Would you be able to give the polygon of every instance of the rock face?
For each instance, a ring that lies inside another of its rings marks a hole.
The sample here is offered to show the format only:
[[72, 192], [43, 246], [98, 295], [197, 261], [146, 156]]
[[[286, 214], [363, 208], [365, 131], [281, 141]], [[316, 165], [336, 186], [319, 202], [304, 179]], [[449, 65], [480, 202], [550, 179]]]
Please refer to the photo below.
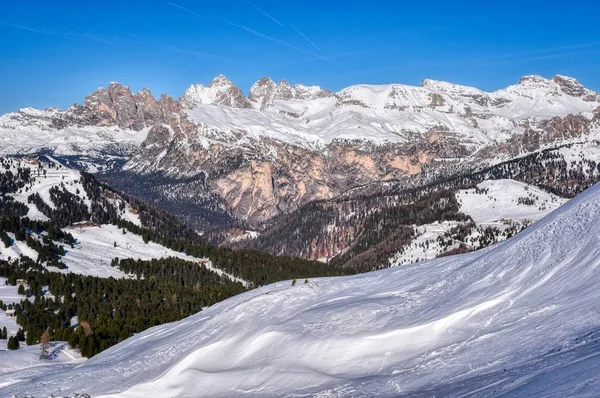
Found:
[[[420, 87], [400, 85], [369, 86], [363, 85], [346, 88], [334, 95], [317, 87], [295, 86], [263, 77], [251, 87], [247, 101], [256, 110], [249, 110], [246, 102], [236, 95], [238, 89], [222, 76], [208, 86], [220, 88], [196, 102], [188, 102], [187, 107], [196, 106], [170, 118], [168, 125], [153, 127], [139, 151], [125, 167], [136, 173], [164, 172], [174, 178], [206, 176], [209, 188], [225, 201], [233, 215], [254, 225], [259, 225], [282, 213], [287, 213], [308, 202], [335, 197], [350, 189], [376, 181], [397, 180], [429, 170], [449, 169], [469, 158], [471, 163], [478, 164], [499, 156], [508, 159], [577, 137], [586, 137], [595, 128], [590, 115], [600, 104], [591, 100], [595, 94], [573, 79], [559, 76], [549, 80], [539, 76], [525, 76], [518, 84], [490, 93], [469, 87], [431, 80], [424, 80]], [[224, 109], [207, 103], [228, 105]]]
[[[302, 205], [315, 200], [328, 199], [356, 186], [374, 181], [387, 180], [418, 173], [440, 153], [438, 148], [444, 137], [432, 145], [425, 143], [419, 145], [366, 147], [360, 143], [331, 142], [326, 151], [310, 149], [273, 140], [254, 141], [252, 147], [242, 148], [220, 143], [201, 144], [192, 139], [199, 128], [187, 118], [174, 115], [169, 126], [157, 126], [151, 129], [139, 152], [126, 167], [139, 173], [176, 170], [177, 176], [194, 176], [201, 172], [207, 174], [210, 188], [225, 200], [233, 215], [254, 225], [267, 221], [278, 214], [292, 211]], [[159, 159], [154, 164], [146, 163], [144, 159]]]
[[85, 98], [84, 105], [74, 105], [58, 118], [55, 124], [58, 128], [63, 128], [69, 125], [90, 126], [117, 126], [123, 129], [130, 129], [136, 131], [161, 123], [165, 123], [171, 113], [181, 111], [180, 107], [175, 100], [165, 95], [162, 96], [160, 101], [156, 100], [147, 88], [133, 95], [129, 88], [118, 83], [112, 82], [107, 89], [99, 88]]

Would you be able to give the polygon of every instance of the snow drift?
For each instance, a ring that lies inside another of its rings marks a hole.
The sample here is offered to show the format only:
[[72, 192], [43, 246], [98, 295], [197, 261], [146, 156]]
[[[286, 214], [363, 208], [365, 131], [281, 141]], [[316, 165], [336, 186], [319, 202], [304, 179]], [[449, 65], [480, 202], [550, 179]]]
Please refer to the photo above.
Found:
[[600, 257], [600, 185], [595, 186], [512, 239], [483, 251], [355, 276], [304, 281], [278, 283], [229, 299], [182, 321], [149, 329], [106, 351], [74, 369], [55, 371], [50, 367], [44, 377], [28, 378], [25, 372], [19, 381], [0, 380], [0, 395], [23, 394], [41, 395], [79, 393], [110, 397], [285, 396], [538, 396], [598, 396], [600, 392]]

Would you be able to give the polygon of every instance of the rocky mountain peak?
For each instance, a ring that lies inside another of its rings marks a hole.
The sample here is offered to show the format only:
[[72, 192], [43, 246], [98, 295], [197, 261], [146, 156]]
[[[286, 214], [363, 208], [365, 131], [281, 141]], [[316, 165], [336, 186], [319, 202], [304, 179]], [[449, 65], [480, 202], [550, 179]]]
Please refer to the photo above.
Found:
[[268, 77], [263, 77], [251, 86], [248, 97], [250, 101], [257, 102], [262, 104], [262, 100], [266, 97], [270, 96], [276, 88], [276, 84], [273, 80]]
[[149, 88], [144, 87], [142, 90], [138, 91], [135, 95], [141, 97], [148, 97], [153, 96]]
[[173, 112], [179, 112], [180, 108], [176, 101], [164, 94], [158, 102], [147, 87], [133, 95], [129, 88], [117, 82], [111, 82], [107, 88], [100, 87], [86, 97], [83, 105], [75, 105], [65, 112], [63, 117], [54, 124], [58, 127], [63, 128], [69, 125], [90, 126], [117, 126], [124, 129], [139, 131], [147, 127], [166, 122]]
[[275, 87], [276, 84], [275, 83], [271, 78], [264, 76], [260, 78], [252, 87], [258, 87], [256, 88], [263, 87]]
[[201, 84], [193, 85], [188, 89], [180, 99], [182, 108], [192, 109], [204, 104], [224, 105], [236, 108], [248, 108], [252, 106], [239, 87], [232, 83], [228, 78], [223, 75], [219, 75], [212, 80], [206, 87]]
[[220, 74], [213, 79], [209, 82], [208, 87], [223, 87], [234, 86], [234, 85], [227, 77], [222, 74]]
[[541, 76], [537, 75], [527, 75], [522, 77], [519, 81], [519, 85], [531, 85], [531, 84], [535, 85], [548, 84], [549, 80]]
[[274, 99], [280, 99], [287, 100], [295, 98], [297, 98], [296, 91], [287, 81], [282, 79], [277, 85], [274, 95]]
[[577, 79], [571, 77], [559, 75], [552, 78], [552, 81], [559, 85], [561, 89], [565, 94], [576, 97], [581, 97], [590, 93], [590, 91], [583, 86]]
[[425, 88], [428, 87], [433, 87], [437, 86], [440, 82], [437, 80], [429, 79], [425, 79], [421, 81], [420, 86]]
[[302, 99], [308, 100], [318, 98], [333, 96], [331, 91], [322, 89], [318, 86], [309, 86], [298, 84], [292, 86], [289, 82], [282, 78], [277, 84], [268, 77], [263, 77], [255, 83], [254, 83], [249, 92], [249, 100], [254, 103], [257, 108], [264, 110], [273, 105], [273, 100], [279, 100]]

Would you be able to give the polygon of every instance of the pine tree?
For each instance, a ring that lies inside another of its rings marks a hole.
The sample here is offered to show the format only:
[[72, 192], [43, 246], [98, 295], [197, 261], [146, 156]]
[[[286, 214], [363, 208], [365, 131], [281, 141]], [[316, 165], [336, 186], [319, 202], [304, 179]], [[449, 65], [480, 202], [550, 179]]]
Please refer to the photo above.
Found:
[[18, 339], [13, 336], [11, 336], [8, 341], [7, 348], [9, 350], [14, 350], [19, 349], [20, 345]]

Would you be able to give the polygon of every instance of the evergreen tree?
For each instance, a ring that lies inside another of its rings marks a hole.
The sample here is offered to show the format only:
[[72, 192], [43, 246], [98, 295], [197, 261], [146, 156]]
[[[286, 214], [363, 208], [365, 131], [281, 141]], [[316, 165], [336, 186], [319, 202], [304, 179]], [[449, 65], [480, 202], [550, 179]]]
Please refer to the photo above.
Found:
[[11, 336], [8, 341], [7, 345], [7, 349], [10, 350], [15, 350], [19, 349], [20, 345], [18, 339], [13, 336]]

